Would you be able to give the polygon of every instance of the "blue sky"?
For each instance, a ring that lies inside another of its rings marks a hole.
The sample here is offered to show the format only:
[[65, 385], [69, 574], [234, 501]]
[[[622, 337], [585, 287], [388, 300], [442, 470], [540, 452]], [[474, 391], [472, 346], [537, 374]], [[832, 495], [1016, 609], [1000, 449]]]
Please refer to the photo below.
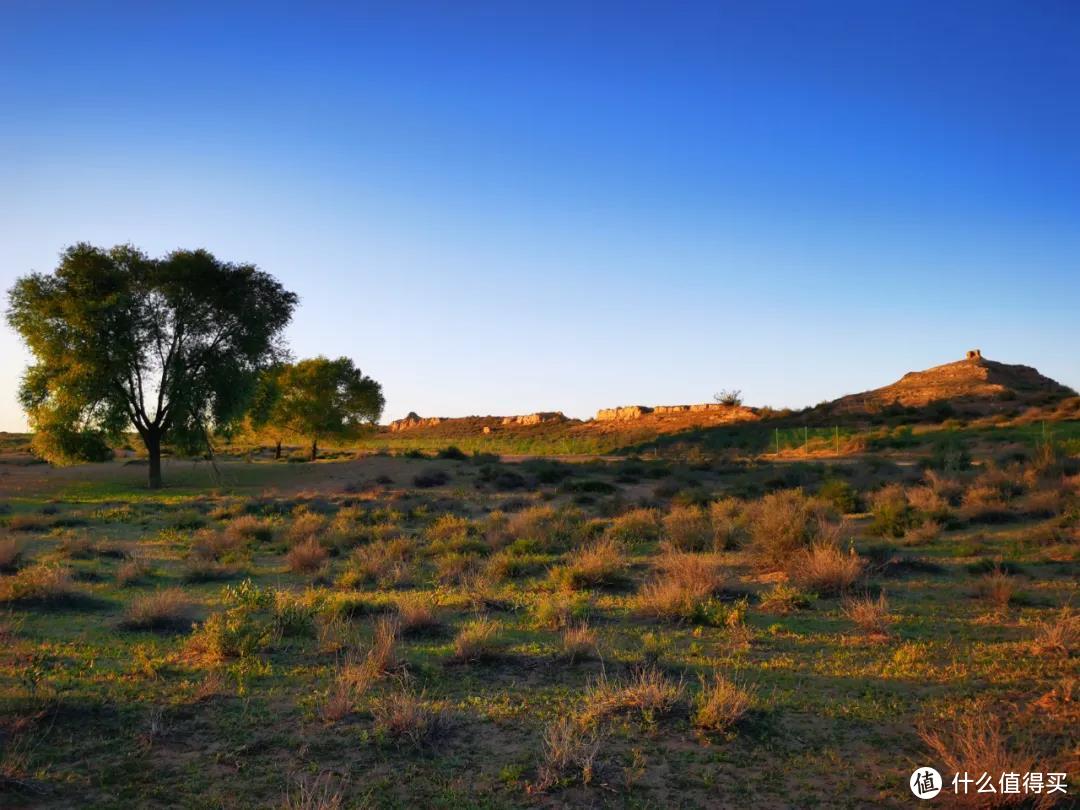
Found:
[[[347, 354], [385, 386], [388, 420], [414, 410], [426, 415], [504, 414], [554, 409], [585, 417], [603, 405], [706, 401], [720, 388], [741, 388], [748, 403], [799, 406], [889, 382], [910, 370], [957, 359], [974, 346], [993, 359], [1030, 364], [1075, 388], [1080, 382], [1080, 9], [1075, 3], [462, 3], [143, 3], [7, 0], [0, 9], [0, 286], [31, 270], [50, 270], [63, 246], [81, 240], [106, 245], [129, 241], [156, 255], [177, 247], [206, 247], [225, 259], [255, 262], [302, 296], [288, 337], [296, 356]], [[0, 330], [0, 429], [25, 425], [13, 393], [27, 356], [7, 327]]]

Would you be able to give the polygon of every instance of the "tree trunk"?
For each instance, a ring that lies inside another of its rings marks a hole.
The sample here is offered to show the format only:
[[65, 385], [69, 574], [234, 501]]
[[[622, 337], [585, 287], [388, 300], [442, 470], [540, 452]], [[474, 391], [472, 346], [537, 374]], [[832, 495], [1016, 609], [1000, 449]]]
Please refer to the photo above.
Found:
[[275, 448], [275, 452], [274, 456], [275, 460], [280, 460], [281, 456], [281, 450], [282, 444], [281, 440], [277, 440]]
[[315, 461], [317, 458], [318, 447], [317, 444], [317, 438], [315, 438], [312, 443], [311, 450], [311, 461]]
[[148, 453], [149, 464], [148, 473], [148, 486], [152, 489], [159, 489], [163, 485], [161, 469], [161, 438], [159, 434], [155, 433], [148, 433], [143, 437]]

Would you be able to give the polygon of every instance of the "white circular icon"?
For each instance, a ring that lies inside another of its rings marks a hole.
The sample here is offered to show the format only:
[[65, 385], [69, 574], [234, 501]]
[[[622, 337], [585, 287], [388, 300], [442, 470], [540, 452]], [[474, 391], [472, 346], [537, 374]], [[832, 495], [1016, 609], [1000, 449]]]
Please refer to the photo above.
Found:
[[912, 793], [919, 799], [930, 799], [938, 795], [943, 786], [942, 778], [938, 771], [930, 767], [923, 766], [916, 769], [911, 775], [909, 782]]

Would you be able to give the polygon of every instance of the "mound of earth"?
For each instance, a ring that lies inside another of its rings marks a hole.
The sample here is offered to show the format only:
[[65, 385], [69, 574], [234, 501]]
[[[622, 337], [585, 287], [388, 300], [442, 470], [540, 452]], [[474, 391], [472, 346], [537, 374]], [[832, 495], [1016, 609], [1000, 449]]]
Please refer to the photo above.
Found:
[[971, 350], [964, 359], [925, 370], [907, 373], [898, 381], [885, 387], [843, 397], [828, 404], [828, 411], [842, 413], [874, 412], [892, 406], [921, 408], [942, 401], [993, 404], [1045, 404], [1053, 400], [1076, 395], [1071, 389], [1041, 374], [1033, 367], [1001, 363], [983, 358], [979, 350]]

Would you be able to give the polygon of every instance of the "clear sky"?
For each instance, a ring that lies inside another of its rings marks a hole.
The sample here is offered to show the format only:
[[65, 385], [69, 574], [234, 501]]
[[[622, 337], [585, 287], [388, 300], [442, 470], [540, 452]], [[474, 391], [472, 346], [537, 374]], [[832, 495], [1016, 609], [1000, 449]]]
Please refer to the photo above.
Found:
[[[601, 406], [706, 401], [720, 388], [741, 388], [748, 403], [799, 406], [889, 382], [910, 370], [953, 360], [977, 346], [991, 359], [1027, 363], [1075, 388], [1080, 385], [1080, 9], [1076, 2], [691, 2], [197, 3], [5, 0], [0, 5], [0, 286], [30, 270], [52, 270], [64, 245], [134, 243], [155, 255], [177, 247], [206, 247], [224, 259], [257, 263], [302, 297], [288, 337], [296, 356], [347, 354], [386, 388], [388, 420], [414, 410], [425, 415], [505, 414], [554, 409], [585, 417]], [[14, 389], [28, 357], [6, 325], [0, 329], [0, 429], [23, 427]]]

